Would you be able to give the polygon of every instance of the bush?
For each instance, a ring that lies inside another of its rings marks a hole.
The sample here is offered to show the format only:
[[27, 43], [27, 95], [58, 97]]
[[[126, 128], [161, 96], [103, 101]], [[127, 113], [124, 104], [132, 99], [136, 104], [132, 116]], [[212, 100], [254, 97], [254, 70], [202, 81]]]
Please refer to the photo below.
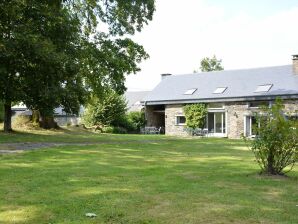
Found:
[[261, 167], [262, 173], [265, 173], [273, 175], [279, 175], [285, 173], [284, 168], [289, 167], [289, 172], [293, 167], [298, 158], [298, 127], [291, 121], [287, 119], [282, 110], [283, 106], [282, 101], [278, 99], [274, 105], [270, 108], [263, 108], [262, 113], [256, 114], [259, 125], [254, 127], [257, 134], [256, 138], [249, 142], [252, 150], [260, 167]]
[[139, 132], [142, 126], [143, 127], [144, 127], [146, 123], [145, 117], [145, 113], [142, 111], [138, 112], [129, 112], [126, 116], [128, 122], [132, 130], [132, 131], [136, 131]]
[[201, 104], [201, 103], [199, 104], [190, 104], [183, 107], [184, 112], [185, 114], [186, 122], [186, 126], [189, 128], [195, 129], [196, 128], [203, 128], [205, 124], [208, 111], [206, 104]]
[[123, 122], [125, 116], [127, 104], [124, 98], [116, 93], [111, 91], [100, 98], [96, 97], [93, 97], [90, 101], [86, 108], [86, 110], [83, 117], [83, 121], [84, 121], [86, 125], [91, 126], [99, 125], [114, 126], [119, 126], [119, 123]]
[[106, 126], [101, 129], [102, 133], [106, 133], [121, 134], [126, 134], [127, 132], [127, 130], [125, 128], [121, 127]]

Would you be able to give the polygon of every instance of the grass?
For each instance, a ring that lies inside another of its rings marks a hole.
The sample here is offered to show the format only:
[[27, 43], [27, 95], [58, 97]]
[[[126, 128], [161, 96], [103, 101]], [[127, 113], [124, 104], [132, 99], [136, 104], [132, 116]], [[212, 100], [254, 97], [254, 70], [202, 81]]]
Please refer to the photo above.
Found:
[[[242, 141], [222, 139], [180, 139], [157, 136], [117, 135], [101, 135], [81, 132], [75, 133], [68, 131], [60, 133], [50, 131], [46, 133], [25, 133], [10, 135], [0, 134], [1, 142], [20, 142], [26, 140], [35, 141], [72, 141], [107, 142], [102, 144], [83, 146], [63, 146], [54, 148], [0, 156], [0, 223], [119, 223], [298, 223], [298, 166], [290, 173], [288, 178], [282, 178], [262, 177], [257, 174], [259, 170], [250, 151], [246, 148]], [[97, 217], [93, 219], [85, 217], [86, 212], [96, 213]]]
[[162, 135], [154, 135], [156, 136], [150, 135], [145, 136], [143, 135], [122, 135], [104, 134], [100, 134], [90, 131], [86, 129], [72, 127], [66, 128], [65, 127], [58, 130], [32, 130], [14, 129], [14, 132], [9, 134], [0, 131], [0, 143], [13, 143], [32, 142], [36, 143], [37, 142], [51, 142], [75, 143], [112, 143], [126, 141], [124, 142], [131, 141], [139, 141], [148, 140], [155, 139], [153, 140], [162, 139], [166, 138]]

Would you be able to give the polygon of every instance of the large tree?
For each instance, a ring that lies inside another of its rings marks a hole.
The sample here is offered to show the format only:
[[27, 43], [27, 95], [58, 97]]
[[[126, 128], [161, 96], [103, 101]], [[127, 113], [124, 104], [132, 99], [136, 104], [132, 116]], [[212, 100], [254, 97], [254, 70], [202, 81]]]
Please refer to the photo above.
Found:
[[124, 83], [126, 74], [133, 73], [139, 70], [137, 64], [148, 56], [142, 47], [131, 40], [129, 36], [142, 29], [144, 24], [151, 20], [154, 10], [154, 0], [132, 0], [128, 1], [118, 0], [50, 0], [46, 1], [28, 0], [14, 0], [0, 3], [1, 25], [0, 46], [1, 50], [0, 59], [0, 71], [1, 75], [0, 86], [2, 90], [0, 97], [4, 102], [6, 111], [5, 116], [5, 131], [11, 131], [11, 114], [10, 107], [12, 101], [24, 101], [32, 110], [39, 110], [44, 117], [51, 116], [56, 106], [63, 106], [65, 110], [73, 113], [77, 111], [78, 106], [91, 94], [101, 94], [105, 88], [111, 88], [119, 93], [123, 93], [125, 89]]
[[20, 92], [20, 72], [23, 68], [24, 64], [22, 50], [20, 44], [22, 36], [21, 35], [22, 32], [21, 25], [24, 22], [22, 14], [22, 11], [26, 3], [23, 2], [21, 5], [19, 1], [1, 1], [0, 4], [0, 99], [4, 105], [4, 129], [6, 132], [11, 131], [11, 102], [19, 100], [22, 94]]

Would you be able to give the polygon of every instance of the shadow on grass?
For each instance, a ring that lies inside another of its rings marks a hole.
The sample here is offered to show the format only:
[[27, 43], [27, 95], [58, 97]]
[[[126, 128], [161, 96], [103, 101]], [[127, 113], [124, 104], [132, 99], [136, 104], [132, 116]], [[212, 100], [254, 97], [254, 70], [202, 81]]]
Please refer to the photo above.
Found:
[[[146, 144], [108, 145], [86, 146], [70, 146], [60, 147], [54, 150], [44, 150], [31, 152], [20, 155], [0, 157], [1, 162], [0, 169], [1, 182], [0, 187], [0, 222], [11, 223], [55, 223], [59, 222], [72, 223], [217, 223], [232, 223], [278, 223], [286, 220], [290, 224], [298, 221], [295, 198], [297, 198], [297, 178], [291, 178], [283, 180], [276, 180], [257, 177], [258, 168], [253, 159], [251, 152], [245, 150], [243, 144], [229, 141], [225, 144], [221, 141], [201, 140], [190, 141], [186, 140], [178, 140]], [[88, 219], [83, 215], [87, 212], [94, 212], [99, 216], [92, 220]], [[297, 169], [292, 174], [297, 177]]]

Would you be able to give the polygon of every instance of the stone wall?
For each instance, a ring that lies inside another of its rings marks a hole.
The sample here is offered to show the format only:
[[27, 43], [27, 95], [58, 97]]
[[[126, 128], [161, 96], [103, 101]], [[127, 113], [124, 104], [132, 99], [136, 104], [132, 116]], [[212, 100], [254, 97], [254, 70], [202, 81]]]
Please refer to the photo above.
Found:
[[250, 112], [248, 111], [248, 107], [246, 102], [230, 102], [232, 103], [227, 103], [225, 104], [226, 114], [227, 118], [226, 119], [227, 122], [226, 127], [227, 137], [230, 138], [240, 138], [241, 135], [244, 131], [244, 116], [246, 116], [250, 115]]
[[81, 122], [81, 118], [76, 116], [56, 116], [54, 117], [55, 123], [56, 121], [59, 126], [75, 125], [79, 125]]
[[298, 111], [298, 100], [286, 100], [288, 101], [284, 101], [285, 107], [285, 112], [291, 114], [296, 113], [297, 115]]
[[184, 131], [185, 126], [176, 124], [176, 116], [179, 115], [184, 115], [183, 110], [183, 105], [166, 105], [165, 112], [165, 134], [168, 135], [179, 135], [186, 136], [187, 134], [188, 133]]
[[[223, 109], [226, 111], [226, 132], [228, 138], [240, 138], [244, 131], [244, 124], [245, 116], [252, 116], [254, 112], [258, 111], [259, 109], [249, 108], [247, 102], [230, 102], [225, 104]], [[165, 133], [168, 135], [175, 135], [186, 136], [188, 132], [184, 131], [185, 126], [176, 124], [176, 115], [184, 115], [183, 110], [183, 105], [179, 104], [175, 105], [166, 105], [165, 110]], [[298, 111], [298, 100], [284, 100], [285, 108], [285, 112], [292, 114], [296, 112], [297, 115]], [[153, 109], [148, 106], [146, 108], [146, 115], [148, 123], [146, 124], [149, 126], [158, 126], [157, 123], [159, 122], [157, 117], [154, 116]]]
[[[239, 138], [242, 136], [240, 135], [244, 133], [244, 124], [245, 116], [252, 116], [255, 112], [259, 111], [259, 109], [251, 108], [248, 107], [248, 103], [246, 102], [230, 102], [232, 103], [227, 103], [225, 104], [225, 108], [227, 112], [227, 137], [230, 138]], [[284, 108], [285, 113], [291, 114], [298, 113], [298, 100], [286, 100], [285, 102], [284, 100], [285, 110]]]

